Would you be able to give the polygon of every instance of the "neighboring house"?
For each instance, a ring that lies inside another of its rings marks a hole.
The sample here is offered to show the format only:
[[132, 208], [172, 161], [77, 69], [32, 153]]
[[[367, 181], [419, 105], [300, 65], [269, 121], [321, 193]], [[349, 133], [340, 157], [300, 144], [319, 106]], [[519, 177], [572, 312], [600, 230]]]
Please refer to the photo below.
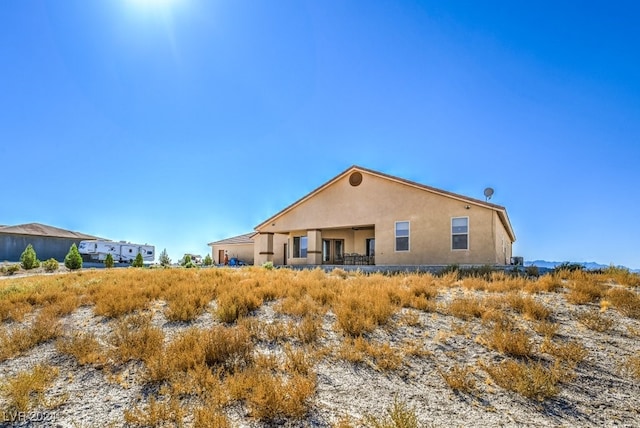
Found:
[[253, 242], [254, 261], [257, 266], [271, 260], [276, 265], [368, 264], [392, 266], [466, 264], [509, 264], [515, 235], [504, 207], [480, 200], [442, 190], [357, 166], [353, 166], [257, 226], [254, 234], [243, 235]]
[[215, 264], [224, 264], [224, 257], [226, 253], [229, 259], [236, 258], [250, 265], [254, 264], [254, 243], [251, 237], [256, 234], [254, 232], [218, 241], [212, 242], [208, 244], [212, 249], [212, 258]]
[[37, 223], [29, 223], [20, 225], [0, 227], [0, 261], [8, 261], [17, 262], [28, 244], [31, 244], [36, 252], [37, 258], [43, 261], [52, 258], [62, 262], [74, 242], [77, 246], [81, 240], [98, 239], [94, 236], [62, 229]]

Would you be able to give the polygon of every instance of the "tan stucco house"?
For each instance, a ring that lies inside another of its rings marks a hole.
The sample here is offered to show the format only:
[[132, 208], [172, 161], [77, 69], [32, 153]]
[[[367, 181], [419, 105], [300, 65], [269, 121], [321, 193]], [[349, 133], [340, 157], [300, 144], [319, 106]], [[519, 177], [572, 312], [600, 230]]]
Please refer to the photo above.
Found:
[[[508, 264], [512, 255], [512, 244], [516, 239], [505, 208], [488, 202], [449, 192], [358, 166], [353, 166], [255, 227], [255, 233], [244, 236], [253, 242], [253, 259], [256, 266], [271, 261], [277, 265], [366, 264], [393, 266], [465, 264]], [[212, 245], [214, 260], [222, 249]]]

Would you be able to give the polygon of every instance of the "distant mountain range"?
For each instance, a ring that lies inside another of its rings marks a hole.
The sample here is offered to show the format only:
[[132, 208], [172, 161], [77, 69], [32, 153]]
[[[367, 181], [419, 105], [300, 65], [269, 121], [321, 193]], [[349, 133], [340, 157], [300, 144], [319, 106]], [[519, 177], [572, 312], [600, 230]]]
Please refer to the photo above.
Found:
[[[534, 265], [540, 268], [553, 269], [557, 266], [567, 262], [562, 262], [539, 260], [535, 260], [531, 261], [525, 261], [523, 265], [528, 266]], [[606, 265], [593, 262], [568, 262], [570, 263], [575, 263], [583, 265], [587, 270], [603, 269], [607, 268], [611, 265]], [[640, 273], [640, 269], [631, 269], [624, 266], [617, 266], [628, 269], [632, 272]]]

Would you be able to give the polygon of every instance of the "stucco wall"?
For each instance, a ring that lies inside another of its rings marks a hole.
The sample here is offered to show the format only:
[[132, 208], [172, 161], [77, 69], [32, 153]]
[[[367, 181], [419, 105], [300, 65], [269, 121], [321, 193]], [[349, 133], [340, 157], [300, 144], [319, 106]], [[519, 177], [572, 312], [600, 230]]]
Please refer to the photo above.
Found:
[[254, 247], [253, 243], [249, 243], [245, 244], [236, 244], [216, 245], [212, 245], [212, 258], [215, 264], [222, 264], [224, 260], [219, 260], [219, 250], [227, 251], [230, 259], [235, 257], [245, 262], [251, 266], [254, 262]]
[[[501, 254], [498, 260], [496, 230], [500, 228], [494, 223], [495, 211], [487, 207], [433, 193], [374, 175], [362, 171], [363, 179], [359, 186], [352, 186], [347, 175], [339, 179], [316, 194], [261, 228], [260, 232], [277, 232], [289, 235], [290, 231], [296, 231], [291, 236], [309, 229], [320, 229], [323, 237], [333, 237], [335, 233], [344, 233], [345, 252], [365, 253], [365, 241], [372, 233], [352, 229], [364, 226], [373, 226], [375, 230], [377, 265], [449, 264], [491, 264], [504, 262]], [[469, 217], [469, 250], [451, 250], [451, 217]], [[395, 221], [410, 221], [410, 250], [402, 252], [395, 251]], [[508, 253], [512, 243], [507, 238]], [[350, 237], [345, 230], [352, 230]], [[339, 228], [346, 229], [342, 231], [333, 230]], [[295, 259], [290, 263], [299, 263]]]

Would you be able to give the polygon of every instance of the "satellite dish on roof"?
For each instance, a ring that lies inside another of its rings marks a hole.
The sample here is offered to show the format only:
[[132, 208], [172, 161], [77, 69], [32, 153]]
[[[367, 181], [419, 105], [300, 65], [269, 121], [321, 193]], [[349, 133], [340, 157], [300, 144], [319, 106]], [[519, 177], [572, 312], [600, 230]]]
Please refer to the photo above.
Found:
[[486, 201], [490, 200], [492, 196], [494, 193], [494, 189], [490, 187], [488, 187], [484, 189], [484, 195], [486, 199]]

